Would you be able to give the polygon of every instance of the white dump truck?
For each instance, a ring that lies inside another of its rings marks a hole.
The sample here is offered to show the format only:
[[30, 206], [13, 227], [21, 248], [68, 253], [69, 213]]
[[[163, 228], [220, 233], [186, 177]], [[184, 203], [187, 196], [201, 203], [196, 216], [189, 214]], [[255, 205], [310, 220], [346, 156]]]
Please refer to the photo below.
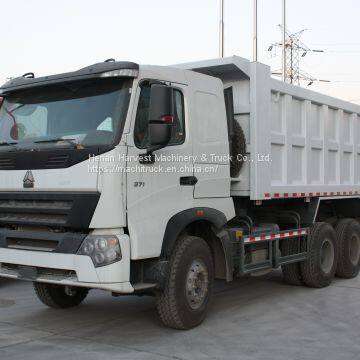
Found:
[[263, 274], [281, 266], [286, 283], [320, 288], [330, 285], [334, 277], [352, 278], [358, 275], [360, 266], [360, 106], [277, 81], [272, 78], [269, 66], [232, 57], [166, 67], [148, 66], [110, 60], [68, 73], [42, 77], [29, 73], [9, 81], [1, 87], [0, 130], [0, 276], [31, 281], [40, 300], [50, 307], [65, 308], [80, 305], [90, 289], [103, 289], [115, 296], [125, 294], [156, 295], [158, 314], [165, 325], [179, 329], [189, 329], [201, 323], [205, 317], [215, 278], [230, 281], [239, 276]]

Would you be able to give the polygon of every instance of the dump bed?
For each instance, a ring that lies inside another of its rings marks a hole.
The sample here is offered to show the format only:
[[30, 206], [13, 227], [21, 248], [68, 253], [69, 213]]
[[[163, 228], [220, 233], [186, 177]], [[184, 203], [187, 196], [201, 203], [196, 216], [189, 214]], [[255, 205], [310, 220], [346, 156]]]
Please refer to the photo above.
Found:
[[235, 117], [242, 127], [246, 136], [248, 157], [238, 177], [233, 179], [230, 192], [234, 196], [249, 196], [254, 200], [262, 200], [276, 198], [321, 196], [355, 196], [360, 193], [360, 106], [279, 81], [271, 77], [270, 67], [260, 63], [253, 63], [238, 57], [227, 58], [180, 65], [180, 67], [190, 69], [221, 78], [225, 87], [233, 86]]

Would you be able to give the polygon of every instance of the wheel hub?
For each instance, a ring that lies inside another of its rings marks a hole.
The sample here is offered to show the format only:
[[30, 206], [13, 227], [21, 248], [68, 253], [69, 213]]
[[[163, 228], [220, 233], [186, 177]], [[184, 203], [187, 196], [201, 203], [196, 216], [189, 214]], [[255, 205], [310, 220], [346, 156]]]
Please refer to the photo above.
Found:
[[77, 292], [76, 288], [75, 288], [71, 286], [65, 286], [64, 290], [66, 295], [70, 296], [71, 297], [75, 296]]
[[335, 257], [335, 253], [333, 244], [329, 239], [325, 239], [322, 245], [321, 250], [320, 259], [321, 259], [320, 263], [322, 271], [326, 274], [330, 273], [333, 266], [334, 261]]
[[186, 294], [189, 305], [192, 309], [198, 309], [203, 303], [206, 297], [208, 291], [209, 277], [206, 265], [204, 263], [202, 260], [198, 259], [193, 261], [190, 266], [187, 277], [186, 286]]
[[356, 266], [358, 265], [360, 258], [360, 237], [356, 235], [355, 235], [351, 238], [350, 245], [350, 250], [349, 248], [350, 254], [350, 260], [353, 265]]

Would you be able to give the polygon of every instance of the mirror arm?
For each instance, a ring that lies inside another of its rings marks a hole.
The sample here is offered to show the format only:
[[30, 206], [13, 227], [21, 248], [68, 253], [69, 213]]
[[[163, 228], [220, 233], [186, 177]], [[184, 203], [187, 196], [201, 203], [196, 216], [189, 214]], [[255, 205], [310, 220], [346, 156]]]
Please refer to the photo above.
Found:
[[146, 154], [140, 155], [139, 159], [139, 163], [142, 164], [154, 164], [155, 162], [155, 156], [153, 153], [153, 152], [162, 148], [166, 146], [162, 145], [154, 145], [148, 147], [147, 150]]

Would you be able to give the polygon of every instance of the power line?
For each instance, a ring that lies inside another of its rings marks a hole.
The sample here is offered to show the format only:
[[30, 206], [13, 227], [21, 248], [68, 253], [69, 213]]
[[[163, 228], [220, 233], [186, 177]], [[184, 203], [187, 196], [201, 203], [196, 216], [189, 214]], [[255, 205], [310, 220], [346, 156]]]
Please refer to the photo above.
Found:
[[334, 80], [330, 82], [339, 83], [353, 83], [355, 84], [360, 83], [360, 80]]
[[325, 52], [330, 53], [360, 53], [360, 50], [328, 50]]
[[341, 46], [356, 45], [360, 45], [360, 42], [355, 42], [353, 43], [312, 43], [313, 46]]

